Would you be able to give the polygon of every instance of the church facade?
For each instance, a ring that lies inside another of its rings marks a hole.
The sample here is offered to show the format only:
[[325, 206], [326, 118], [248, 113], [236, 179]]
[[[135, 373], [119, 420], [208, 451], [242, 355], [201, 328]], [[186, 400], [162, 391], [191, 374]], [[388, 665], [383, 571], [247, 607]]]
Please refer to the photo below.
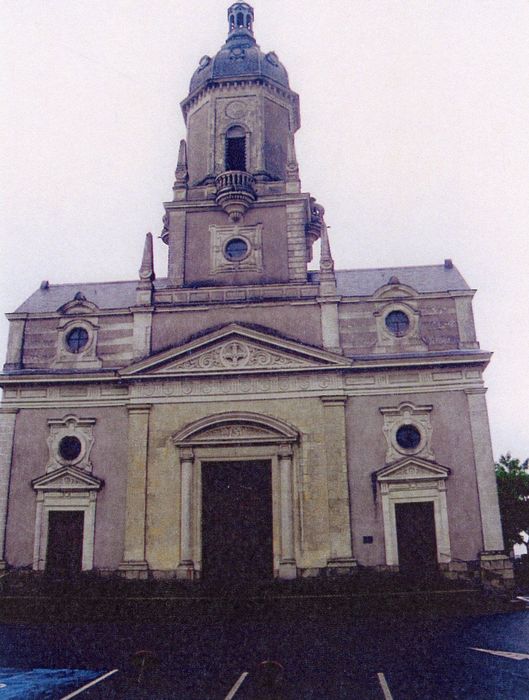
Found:
[[[253, 36], [253, 8], [238, 2], [228, 9], [229, 36], [218, 54], [201, 58], [182, 106], [188, 136], [180, 145], [172, 200], [165, 204], [162, 238], [169, 248], [167, 278], [155, 279], [152, 236], [148, 233], [137, 281], [51, 285], [46, 282], [13, 313], [2, 385], [0, 448], [0, 565], [55, 572], [95, 571], [139, 578], [223, 579], [227, 577], [265, 579], [355, 573], [359, 566], [392, 571], [440, 571], [449, 577], [482, 575], [496, 583], [513, 576], [503, 546], [482, 372], [491, 358], [477, 343], [472, 312], [473, 293], [450, 260], [435, 266], [335, 271], [322, 205], [301, 189], [294, 140], [299, 124], [299, 100], [276, 53], [261, 51]], [[311, 271], [312, 247], [320, 240], [319, 264]]]

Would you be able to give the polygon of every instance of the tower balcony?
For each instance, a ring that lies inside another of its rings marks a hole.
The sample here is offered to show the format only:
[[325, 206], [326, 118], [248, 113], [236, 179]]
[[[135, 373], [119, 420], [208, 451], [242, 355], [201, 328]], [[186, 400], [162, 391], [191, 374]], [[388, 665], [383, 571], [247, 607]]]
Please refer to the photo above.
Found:
[[215, 180], [216, 190], [216, 202], [229, 216], [232, 221], [239, 221], [256, 199], [256, 195], [254, 187], [255, 181], [253, 176], [248, 172], [236, 170], [230, 170], [224, 172], [217, 176]]

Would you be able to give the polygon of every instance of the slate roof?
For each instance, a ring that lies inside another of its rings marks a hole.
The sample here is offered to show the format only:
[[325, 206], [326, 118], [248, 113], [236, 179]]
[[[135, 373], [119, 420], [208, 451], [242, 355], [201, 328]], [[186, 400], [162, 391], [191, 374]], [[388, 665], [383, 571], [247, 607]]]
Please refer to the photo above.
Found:
[[263, 77], [270, 78], [285, 87], [289, 87], [288, 73], [274, 52], [264, 54], [256, 43], [254, 36], [245, 30], [240, 30], [230, 35], [225, 43], [213, 58], [207, 56], [202, 58], [191, 79], [190, 86], [190, 94], [210, 82], [218, 81], [229, 78], [256, 78]]
[[[397, 277], [400, 283], [410, 286], [420, 293], [456, 291], [469, 291], [469, 287], [459, 272], [455, 267], [450, 268], [443, 265], [347, 270], [336, 270], [338, 294], [344, 296], [370, 296], [378, 289], [389, 282], [390, 277]], [[136, 305], [136, 296], [137, 280], [127, 281], [50, 285], [46, 288], [39, 288], [20, 306], [16, 309], [16, 313], [43, 313], [54, 312], [68, 302], [73, 300], [75, 295], [80, 292], [100, 309], [121, 309]], [[168, 281], [162, 278], [155, 281], [155, 288], [164, 289]], [[318, 282], [319, 272], [309, 272], [309, 282]]]
[[400, 283], [411, 287], [420, 293], [456, 291], [467, 291], [471, 289], [456, 268], [443, 265], [426, 265], [420, 266], [347, 270], [337, 270], [336, 275], [338, 294], [345, 296], [369, 296], [382, 286], [388, 284], [391, 277], [396, 277]]

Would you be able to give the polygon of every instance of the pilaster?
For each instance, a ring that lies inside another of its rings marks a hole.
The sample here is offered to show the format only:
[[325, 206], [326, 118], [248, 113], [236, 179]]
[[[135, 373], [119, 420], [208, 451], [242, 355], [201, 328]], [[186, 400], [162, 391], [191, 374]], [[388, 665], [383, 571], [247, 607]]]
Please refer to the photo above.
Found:
[[153, 307], [132, 307], [133, 319], [133, 359], [136, 361], [149, 356], [151, 351], [152, 323]]
[[167, 238], [164, 237], [169, 246], [168, 255], [168, 279], [171, 286], [181, 287], [184, 283], [185, 249], [185, 239], [186, 217], [185, 210], [180, 209], [178, 210], [172, 210], [165, 215], [168, 217], [168, 231]]
[[293, 488], [292, 481], [293, 477], [292, 458], [292, 448], [290, 444], [282, 444], [279, 448], [278, 454], [280, 477], [280, 501], [281, 523], [281, 555], [279, 567], [279, 578], [284, 579], [294, 579], [297, 575], [297, 569], [295, 555], [293, 521]]
[[19, 409], [2, 407], [0, 410], [0, 570], [4, 569], [6, 565], [5, 558], [5, 538], [7, 519], [8, 499], [13, 447], [15, 429], [16, 415]]
[[495, 472], [485, 395], [486, 389], [475, 388], [465, 390], [468, 402], [477, 482], [479, 499], [484, 550], [489, 551], [503, 551], [504, 547], [498, 500]]
[[193, 543], [192, 539], [193, 525], [192, 519], [193, 491], [193, 476], [194, 454], [192, 448], [180, 448], [181, 488], [181, 496], [180, 511], [181, 515], [180, 532], [180, 562], [177, 569], [177, 578], [188, 580], [193, 580], [195, 569], [193, 558]]
[[462, 349], [479, 349], [479, 344], [476, 338], [475, 327], [472, 306], [472, 297], [468, 296], [454, 296], [459, 336], [459, 347]]
[[307, 259], [305, 234], [306, 214], [306, 201], [301, 201], [298, 203], [288, 204], [286, 208], [287, 214], [287, 236], [288, 258], [289, 280], [292, 282], [305, 282], [307, 277]]
[[346, 573], [356, 566], [356, 562], [353, 557], [352, 550], [349, 491], [347, 473], [345, 411], [347, 397], [343, 396], [321, 397], [323, 409], [324, 456], [326, 461], [329, 519], [329, 554], [328, 567], [342, 573]]
[[125, 544], [123, 560], [119, 567], [119, 571], [127, 578], [146, 578], [148, 574], [148, 565], [146, 559], [147, 476], [148, 462], [149, 417], [151, 405], [135, 405], [128, 407], [128, 462], [125, 530]]
[[13, 315], [9, 315], [9, 331], [7, 353], [6, 358], [6, 362], [4, 366], [4, 371], [16, 370], [22, 368], [24, 335], [25, 327], [25, 317], [21, 318], [14, 318]]
[[321, 314], [321, 321], [323, 345], [326, 350], [338, 353], [343, 353], [340, 345], [339, 326], [339, 320], [338, 303], [336, 298], [319, 299]]

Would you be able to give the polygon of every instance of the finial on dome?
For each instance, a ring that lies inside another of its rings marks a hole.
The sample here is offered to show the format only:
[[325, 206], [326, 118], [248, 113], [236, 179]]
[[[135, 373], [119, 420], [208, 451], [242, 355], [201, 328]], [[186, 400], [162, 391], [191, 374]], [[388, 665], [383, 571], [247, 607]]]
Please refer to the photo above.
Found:
[[249, 4], [242, 2], [237, 2], [230, 6], [227, 11], [229, 27], [229, 35], [231, 35], [242, 30], [249, 32], [253, 37], [253, 30], [254, 10]]

